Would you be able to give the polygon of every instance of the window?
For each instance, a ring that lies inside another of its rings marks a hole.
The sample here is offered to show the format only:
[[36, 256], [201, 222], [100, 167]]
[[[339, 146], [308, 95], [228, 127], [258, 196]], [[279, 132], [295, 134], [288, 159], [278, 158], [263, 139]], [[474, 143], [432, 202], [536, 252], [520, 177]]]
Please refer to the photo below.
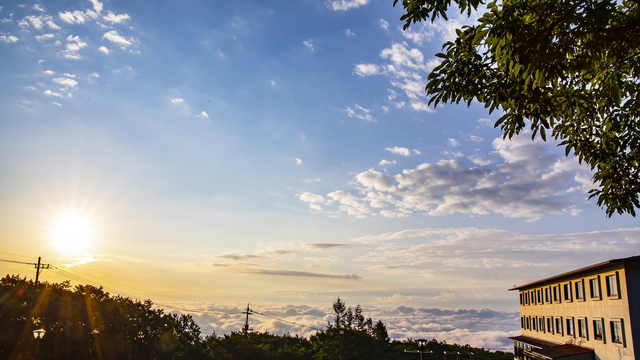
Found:
[[537, 331], [537, 317], [534, 317], [532, 320], [532, 330]]
[[538, 327], [539, 331], [544, 332], [545, 332], [545, 322], [544, 317], [539, 317], [538, 320]]
[[600, 297], [600, 293], [599, 278], [593, 278], [589, 280], [590, 290], [590, 297], [593, 299], [599, 299]]
[[577, 319], [578, 331], [578, 336], [582, 338], [584, 338], [588, 340], [587, 325], [587, 318]]
[[571, 284], [570, 282], [563, 285], [564, 299], [566, 301], [572, 301], [572, 289]]
[[567, 318], [566, 321], [566, 328], [565, 326], [567, 336], [571, 336], [575, 337], [574, 320], [573, 318]]
[[549, 303], [551, 302], [551, 298], [550, 294], [551, 292], [550, 287], [546, 287], [548, 288], [545, 288], [545, 300], [548, 304]]
[[535, 290], [534, 290], [530, 292], [531, 296], [531, 301], [532, 305], [535, 305], [537, 301], [536, 300], [536, 294]]
[[547, 326], [548, 332], [553, 333], [554, 326], [553, 317], [547, 317]]
[[613, 274], [613, 275], [606, 276], [606, 281], [607, 295], [610, 297], [617, 297], [618, 295], [618, 289], [617, 274]]
[[556, 302], [560, 302], [560, 285], [558, 285], [553, 287], [553, 301]]
[[539, 289], [537, 291], [537, 296], [538, 302], [542, 304], [543, 302], [542, 291], [543, 290]]
[[562, 329], [562, 317], [556, 317], [555, 320], [555, 324], [556, 328], [555, 329], [555, 333], [558, 334], [562, 335], [563, 334]]
[[528, 330], [530, 329], [530, 319], [531, 318], [527, 317], [525, 319], [525, 329]]
[[520, 295], [520, 305], [523, 305], [524, 304], [523, 297], [524, 294], [521, 292]]
[[525, 295], [525, 304], [528, 305], [529, 305], [530, 301], [529, 300], [529, 292], [526, 292]]
[[584, 284], [582, 280], [575, 282], [575, 294], [576, 300], [584, 300]]
[[603, 341], [604, 340], [603, 323], [602, 319], [597, 319], [593, 320], [593, 330], [594, 334], [593, 335], [595, 340]]
[[610, 322], [611, 328], [611, 338], [612, 342], [622, 344], [623, 342], [623, 333], [622, 320], [613, 320]]
[[521, 317], [521, 328], [524, 329], [525, 329], [525, 317]]

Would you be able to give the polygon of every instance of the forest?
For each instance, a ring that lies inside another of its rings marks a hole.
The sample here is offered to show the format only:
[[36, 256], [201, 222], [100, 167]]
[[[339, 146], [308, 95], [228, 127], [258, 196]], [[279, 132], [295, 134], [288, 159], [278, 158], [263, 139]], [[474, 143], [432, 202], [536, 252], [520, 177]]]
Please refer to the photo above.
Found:
[[[163, 309], [155, 307], [151, 300], [135, 301], [127, 297], [113, 296], [101, 288], [90, 285], [77, 285], [73, 288], [69, 281], [58, 283], [37, 283], [15, 275], [6, 275], [0, 283], [0, 359], [192, 359], [243, 360], [262, 359], [266, 360], [393, 359], [419, 359], [418, 344], [415, 339], [391, 340], [382, 321], [373, 322], [370, 318], [365, 319], [360, 304], [353, 310], [339, 298], [333, 303], [334, 317], [325, 329], [308, 338], [257, 332], [234, 332], [222, 336], [212, 335], [203, 336], [200, 328], [189, 314], [166, 313]], [[423, 346], [423, 359], [503, 359], [513, 359], [513, 354], [505, 352], [493, 352], [467, 345], [449, 344], [432, 339]], [[34, 339], [33, 330], [42, 329], [47, 333], [40, 339]]]

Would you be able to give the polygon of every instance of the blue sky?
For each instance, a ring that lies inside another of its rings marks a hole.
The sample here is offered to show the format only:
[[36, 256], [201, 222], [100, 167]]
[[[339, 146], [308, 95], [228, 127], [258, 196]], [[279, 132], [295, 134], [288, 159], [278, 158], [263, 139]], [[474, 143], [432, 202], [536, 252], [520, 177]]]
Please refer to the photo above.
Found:
[[[357, 302], [389, 324], [393, 337], [433, 337], [483, 346], [504, 346], [506, 336], [517, 332], [517, 299], [506, 288], [603, 260], [640, 253], [640, 222], [629, 216], [606, 217], [604, 211], [586, 197], [592, 172], [550, 142], [532, 141], [529, 132], [508, 142], [493, 125], [499, 114], [488, 114], [481, 104], [428, 107], [423, 90], [429, 70], [438, 64], [434, 55], [459, 26], [470, 21], [451, 13], [451, 21], [416, 25], [403, 33], [400, 8], [392, 8], [392, 1], [103, 1], [2, 2], [0, 13], [0, 248], [3, 258], [36, 256], [103, 281], [135, 287], [128, 292], [173, 305], [164, 295], [178, 296], [204, 309], [247, 303], [261, 304], [283, 318], [322, 326], [327, 320], [303, 314], [311, 309], [325, 310], [338, 295], [354, 306]], [[52, 227], [68, 214], [87, 219], [93, 234], [80, 252], [51, 241]], [[201, 316], [202, 329], [220, 332], [235, 330], [239, 320]], [[305, 332], [302, 328], [265, 320], [259, 330]], [[21, 265], [0, 263], [2, 273], [28, 273]], [[58, 274], [49, 274], [50, 282], [64, 279]]]

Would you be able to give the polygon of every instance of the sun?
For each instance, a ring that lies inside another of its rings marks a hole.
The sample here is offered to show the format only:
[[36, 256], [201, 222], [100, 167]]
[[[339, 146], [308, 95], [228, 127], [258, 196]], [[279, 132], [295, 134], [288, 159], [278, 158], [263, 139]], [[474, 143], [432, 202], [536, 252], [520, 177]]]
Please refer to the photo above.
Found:
[[69, 213], [58, 217], [53, 223], [50, 230], [50, 237], [54, 247], [55, 247], [64, 254], [69, 255], [79, 255], [87, 253], [95, 237], [95, 228], [93, 223], [89, 217], [75, 213]]

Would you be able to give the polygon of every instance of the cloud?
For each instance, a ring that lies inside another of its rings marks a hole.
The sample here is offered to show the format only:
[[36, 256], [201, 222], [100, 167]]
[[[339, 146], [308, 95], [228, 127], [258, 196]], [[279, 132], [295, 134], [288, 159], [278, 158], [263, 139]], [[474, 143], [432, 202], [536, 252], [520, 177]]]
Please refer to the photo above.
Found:
[[16, 36], [8, 35], [0, 35], [0, 41], [2, 41], [8, 43], [14, 43], [18, 41], [19, 40]]
[[[411, 108], [416, 111], [434, 112], [421, 100], [425, 95], [424, 87], [426, 83], [426, 77], [430, 71], [441, 63], [437, 58], [426, 60], [422, 52], [417, 48], [411, 48], [406, 42], [392, 43], [390, 47], [383, 49], [380, 53], [380, 57], [387, 62], [385, 64], [363, 63], [354, 65], [354, 74], [361, 77], [377, 75], [382, 75], [388, 77], [392, 86], [397, 89], [402, 90], [410, 102]], [[406, 101], [397, 101], [398, 93], [392, 89], [388, 89], [391, 93], [388, 97], [389, 102], [396, 108], [401, 108], [405, 106]]]
[[43, 74], [49, 76], [51, 76], [55, 74], [55, 71], [51, 70], [46, 70], [42, 71]]
[[457, 140], [453, 138], [449, 138], [448, 141], [449, 145], [453, 147], [458, 147], [460, 144]]
[[398, 163], [395, 160], [391, 161], [389, 161], [385, 159], [384, 159], [380, 161], [379, 164], [381, 166], [390, 165], [394, 165]]
[[388, 31], [389, 29], [389, 23], [385, 20], [381, 18], [379, 21], [380, 26], [385, 30]]
[[333, 243], [312, 243], [310, 244], [305, 244], [305, 246], [311, 249], [327, 249], [343, 247], [349, 246], [349, 244]]
[[[420, 164], [415, 169], [405, 169], [394, 175], [383, 174], [372, 169], [360, 173], [355, 176], [358, 195], [346, 190], [339, 190], [328, 194], [325, 203], [318, 202], [314, 204], [328, 206], [339, 204], [340, 212], [359, 217], [376, 214], [388, 217], [404, 216], [415, 213], [433, 216], [458, 213], [481, 215], [494, 213], [509, 217], [517, 217], [535, 220], [546, 214], [576, 214], [578, 204], [584, 201], [577, 189], [584, 190], [590, 187], [591, 170], [586, 166], [580, 165], [575, 158], [566, 158], [555, 151], [554, 144], [546, 143], [541, 140], [531, 141], [527, 133], [507, 141], [500, 138], [494, 140], [492, 156], [496, 159], [491, 168], [477, 168], [455, 159]], [[401, 156], [409, 156], [408, 148], [394, 147], [385, 149]]]
[[109, 53], [110, 55], [110, 50], [104, 46], [100, 46], [97, 50], [103, 53], [108, 55]]
[[120, 24], [125, 22], [131, 19], [129, 15], [127, 14], [121, 14], [117, 15], [110, 11], [109, 12], [109, 13], [103, 17], [104, 20], [111, 23], [115, 23]]
[[35, 38], [38, 41], [42, 41], [52, 39], [54, 38], [54, 34], [45, 34], [41, 35], [36, 35]]
[[358, 8], [368, 4], [370, 0], [331, 0], [327, 2], [327, 6], [332, 10], [337, 11], [345, 11], [354, 8]]
[[222, 255], [218, 256], [218, 258], [228, 260], [238, 261], [255, 260], [260, 258], [261, 257], [256, 255], [240, 254], [224, 254], [226, 255]]
[[374, 120], [371, 114], [370, 115], [371, 110], [363, 107], [357, 104], [355, 104], [354, 108], [348, 107], [343, 110], [349, 117], [353, 117], [371, 122], [374, 121]]
[[58, 97], [62, 97], [64, 96], [60, 93], [49, 90], [45, 90], [44, 93], [45, 95], [50, 96]]
[[470, 138], [471, 141], [476, 142], [480, 142], [484, 140], [482, 137], [471, 135]]
[[174, 98], [170, 100], [172, 102], [170, 103], [177, 104], [184, 104], [185, 102], [186, 101], [182, 98]]
[[296, 165], [300, 165], [302, 164], [302, 160], [298, 158], [295, 158]]
[[377, 65], [373, 64], [356, 64], [354, 69], [354, 73], [359, 76], [365, 76], [378, 75], [383, 73], [384, 69], [381, 67]]
[[98, 0], [88, 0], [93, 4], [95, 12], [99, 14], [103, 9], [103, 3]]
[[71, 11], [61, 12], [58, 13], [59, 18], [64, 22], [71, 24], [82, 24], [89, 20], [90, 20], [90, 16], [81, 11], [77, 10], [76, 10], [72, 12]]
[[324, 278], [342, 279], [353, 280], [362, 280], [362, 278], [355, 274], [329, 274], [309, 272], [304, 271], [286, 270], [278, 270], [256, 269], [251, 269], [249, 270], [243, 270], [242, 272], [264, 275], [282, 276], [289, 277], [301, 277]]
[[60, 77], [56, 78], [53, 78], [52, 81], [61, 85], [67, 88], [73, 88], [77, 87], [78, 83], [77, 81], [69, 77]]
[[304, 40], [303, 43], [311, 52], [315, 51], [315, 49], [312, 40]]
[[400, 155], [406, 157], [410, 156], [411, 154], [410, 150], [408, 148], [395, 146], [393, 147], [385, 148], [385, 150], [390, 152], [394, 154]]
[[42, 12], [46, 11], [44, 7], [40, 4], [34, 4], [32, 8], [34, 10]]
[[79, 36], [68, 35], [67, 39], [67, 43], [64, 50], [62, 52], [63, 56], [68, 59], [72, 59], [76, 60], [81, 59], [79, 52], [81, 49], [88, 46], [86, 42], [82, 41]]
[[345, 32], [346, 36], [349, 37], [356, 37], [357, 35], [349, 29], [346, 29]]
[[103, 35], [103, 39], [105, 39], [121, 47], [121, 49], [125, 49], [132, 45], [133, 43], [133, 39], [127, 39], [122, 36], [115, 30], [110, 30]]
[[198, 118], [207, 119], [209, 119], [209, 115], [203, 110], [199, 115], [197, 115]]
[[485, 118], [482, 118], [478, 119], [478, 121], [479, 123], [489, 127], [493, 127], [495, 120]]

